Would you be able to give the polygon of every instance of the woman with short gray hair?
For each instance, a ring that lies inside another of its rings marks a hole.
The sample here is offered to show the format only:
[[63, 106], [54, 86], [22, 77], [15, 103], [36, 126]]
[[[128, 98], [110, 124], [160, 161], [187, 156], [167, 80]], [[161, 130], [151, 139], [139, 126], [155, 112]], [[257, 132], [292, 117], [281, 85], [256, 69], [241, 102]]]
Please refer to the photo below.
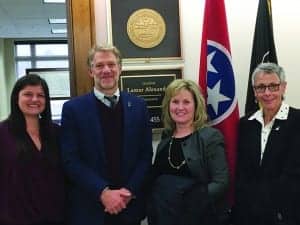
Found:
[[283, 68], [276, 64], [272, 63], [261, 63], [254, 71], [252, 75], [252, 85], [257, 102], [259, 103], [260, 109], [253, 114], [245, 116], [240, 119], [237, 159], [236, 193], [235, 214], [235, 225], [269, 225], [284, 224], [289, 225], [300, 224], [300, 218], [298, 210], [300, 206], [300, 153], [299, 149], [300, 143], [300, 110], [290, 107], [287, 103], [283, 101], [287, 85]]

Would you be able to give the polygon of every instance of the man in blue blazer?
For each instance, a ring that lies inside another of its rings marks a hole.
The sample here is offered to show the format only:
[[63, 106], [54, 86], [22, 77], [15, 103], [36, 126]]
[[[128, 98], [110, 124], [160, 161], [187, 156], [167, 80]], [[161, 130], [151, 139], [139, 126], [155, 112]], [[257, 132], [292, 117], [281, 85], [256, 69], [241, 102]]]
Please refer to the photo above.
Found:
[[64, 169], [70, 181], [68, 217], [69, 225], [138, 225], [144, 217], [145, 199], [144, 183], [151, 166], [152, 154], [152, 137], [147, 108], [144, 100], [128, 93], [119, 91], [118, 84], [121, 71], [121, 58], [118, 49], [113, 46], [96, 46], [90, 50], [88, 58], [89, 74], [94, 80], [94, 90], [90, 93], [72, 99], [64, 104], [62, 112], [62, 127], [61, 144]]

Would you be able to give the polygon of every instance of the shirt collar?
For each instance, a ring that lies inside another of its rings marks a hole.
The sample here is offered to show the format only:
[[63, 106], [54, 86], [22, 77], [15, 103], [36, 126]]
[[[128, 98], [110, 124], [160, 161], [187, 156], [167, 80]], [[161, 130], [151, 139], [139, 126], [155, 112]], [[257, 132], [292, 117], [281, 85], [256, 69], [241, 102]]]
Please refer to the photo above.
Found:
[[[105, 97], [104, 99], [105, 94], [102, 92], [98, 90], [94, 87], [93, 91], [95, 96], [96, 96], [97, 99], [103, 102], [105, 101]], [[117, 102], [119, 99], [120, 95], [120, 91], [118, 88], [113, 95], [115, 95], [117, 98]]]
[[[272, 120], [278, 119], [281, 120], [286, 120], [288, 117], [289, 109], [289, 105], [284, 102], [283, 101], [280, 107], [280, 108]], [[255, 119], [263, 124], [264, 124], [263, 115], [262, 109], [261, 109], [257, 111], [251, 116], [250, 116], [248, 120], [253, 120]]]

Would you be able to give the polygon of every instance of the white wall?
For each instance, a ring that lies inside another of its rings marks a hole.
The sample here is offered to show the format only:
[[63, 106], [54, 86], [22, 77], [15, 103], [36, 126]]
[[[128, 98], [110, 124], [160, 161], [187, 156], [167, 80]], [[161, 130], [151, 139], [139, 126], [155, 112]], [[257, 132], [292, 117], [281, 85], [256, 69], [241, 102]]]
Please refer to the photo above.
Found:
[[283, 1], [279, 0], [273, 0], [273, 23], [278, 57], [278, 61], [284, 68], [286, 72], [288, 85], [287, 90], [286, 97], [286, 101], [290, 104], [296, 107], [300, 107], [300, 99], [299, 101], [300, 94], [299, 90], [300, 78], [300, 72], [298, 66], [300, 66], [299, 60], [300, 48], [300, 15], [299, 11], [300, 7], [300, 1], [296, 0], [287, 0]]
[[[300, 0], [272, 0], [273, 19], [273, 23], [275, 42], [279, 64], [285, 69], [287, 77], [288, 87], [287, 86], [286, 100], [289, 104], [300, 108], [300, 101], [296, 98], [299, 96], [297, 89], [300, 82], [300, 75], [298, 75], [298, 55], [300, 51], [300, 22]], [[255, 25], [258, 4], [258, 0], [225, 0], [228, 28], [231, 48], [233, 68], [234, 68], [240, 114], [243, 116], [246, 97], [247, 83], [249, 74], [250, 60], [252, 48], [252, 42]], [[183, 55], [185, 63], [183, 73], [185, 78], [198, 81], [198, 77], [200, 54], [200, 49], [204, 4], [205, 0], [180, 0], [181, 34]], [[105, 11], [105, 0], [95, 0], [97, 42], [105, 42], [107, 26]]]

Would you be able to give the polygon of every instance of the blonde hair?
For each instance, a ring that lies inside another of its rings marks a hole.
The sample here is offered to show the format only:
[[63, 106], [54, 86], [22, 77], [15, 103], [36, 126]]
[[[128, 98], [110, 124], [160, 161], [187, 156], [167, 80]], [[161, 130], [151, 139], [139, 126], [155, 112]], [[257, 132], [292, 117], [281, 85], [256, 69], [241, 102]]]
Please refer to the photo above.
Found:
[[87, 63], [89, 68], [91, 68], [94, 57], [97, 52], [112, 52], [115, 56], [119, 65], [121, 65], [122, 61], [121, 53], [120, 52], [117, 47], [116, 47], [112, 45], [96, 45], [90, 49], [88, 53]]
[[165, 91], [165, 95], [162, 104], [162, 119], [165, 128], [173, 131], [176, 127], [176, 125], [170, 115], [169, 108], [171, 99], [178, 94], [180, 90], [185, 90], [189, 91], [192, 95], [194, 100], [195, 106], [195, 113], [194, 117], [193, 126], [194, 130], [196, 130], [206, 125], [207, 119], [207, 115], [206, 110], [205, 101], [200, 91], [200, 87], [194, 82], [190, 80], [180, 79], [176, 79], [169, 84]]

